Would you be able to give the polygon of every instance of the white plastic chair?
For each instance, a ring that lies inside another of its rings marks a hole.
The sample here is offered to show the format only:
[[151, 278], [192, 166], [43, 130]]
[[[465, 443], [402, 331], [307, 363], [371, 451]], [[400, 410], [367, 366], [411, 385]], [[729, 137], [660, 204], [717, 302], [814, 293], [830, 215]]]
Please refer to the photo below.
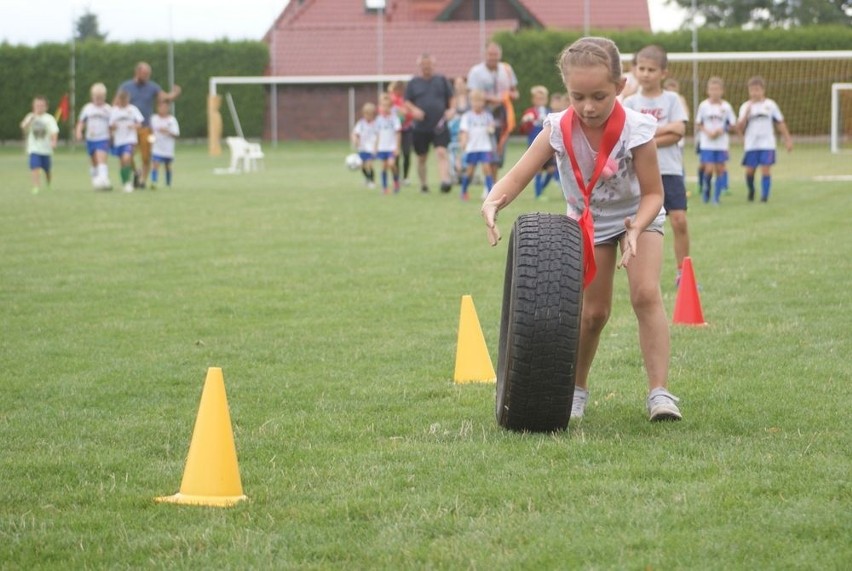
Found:
[[224, 169], [216, 169], [215, 172], [221, 174], [235, 174], [260, 170], [263, 168], [263, 164], [264, 154], [259, 143], [251, 143], [240, 137], [227, 137], [226, 142], [228, 146], [230, 154], [230, 164], [228, 168]]

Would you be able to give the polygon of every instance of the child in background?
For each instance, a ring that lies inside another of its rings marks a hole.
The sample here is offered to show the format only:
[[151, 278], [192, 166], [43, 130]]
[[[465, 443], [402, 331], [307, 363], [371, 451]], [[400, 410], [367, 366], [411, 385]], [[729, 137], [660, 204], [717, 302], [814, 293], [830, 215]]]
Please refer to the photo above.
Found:
[[[547, 106], [549, 93], [546, 87], [537, 84], [530, 89], [532, 106], [523, 112], [519, 129], [521, 133], [527, 135], [529, 148], [542, 129], [544, 120], [551, 111]], [[553, 177], [556, 167], [555, 158], [551, 158], [543, 166], [541, 171], [536, 174], [534, 183], [535, 193], [535, 198], [540, 199], [547, 185]]]
[[463, 150], [459, 143], [459, 129], [462, 117], [470, 108], [466, 76], [458, 76], [454, 79], [453, 86], [452, 115], [447, 122], [447, 126], [450, 134], [450, 142], [447, 148], [449, 156], [450, 165], [453, 171], [453, 176], [454, 182], [460, 183], [464, 172], [463, 157]]
[[94, 190], [111, 190], [112, 186], [109, 179], [107, 160], [110, 146], [110, 131], [109, 122], [111, 107], [106, 101], [107, 89], [103, 83], [94, 83], [90, 90], [91, 101], [85, 104], [81, 111], [76, 128], [76, 137], [78, 141], [83, 140], [85, 131], [86, 148], [91, 161], [90, 168], [90, 176]]
[[375, 175], [372, 164], [375, 157], [378, 138], [378, 132], [376, 122], [376, 106], [372, 103], [365, 103], [362, 108], [362, 118], [358, 120], [353, 129], [351, 137], [353, 146], [355, 147], [362, 161], [362, 170], [365, 180], [365, 185], [371, 189], [375, 188]]
[[112, 153], [120, 159], [120, 176], [124, 191], [129, 193], [134, 191], [133, 176], [133, 154], [135, 146], [138, 142], [137, 129], [142, 125], [144, 118], [137, 107], [129, 103], [129, 94], [123, 90], [119, 90], [114, 97], [109, 123], [113, 140]]
[[724, 91], [724, 81], [719, 77], [711, 77], [707, 83], [707, 92], [708, 98], [699, 105], [696, 116], [696, 124], [699, 130], [700, 148], [700, 161], [704, 168], [702, 195], [703, 200], [706, 204], [711, 198], [711, 182], [715, 173], [716, 178], [713, 196], [713, 204], [719, 204], [721, 194], [725, 184], [726, 164], [729, 158], [729, 141], [728, 130], [736, 125], [737, 119], [730, 104], [722, 98]]
[[[397, 156], [396, 163], [397, 172], [402, 174], [403, 183], [408, 186], [409, 182], [408, 177], [411, 161], [411, 153], [413, 142], [413, 117], [406, 107], [404, 97], [406, 85], [403, 81], [396, 80], [389, 83], [387, 90], [391, 97], [392, 104], [394, 111], [399, 117], [401, 124], [400, 152]], [[402, 158], [402, 168], [400, 172], [400, 154]]]
[[765, 96], [765, 82], [762, 77], [756, 76], [748, 80], [749, 99], [740, 107], [737, 127], [744, 137], [744, 157], [742, 163], [746, 168], [746, 180], [748, 191], [748, 200], [753, 202], [755, 191], [754, 181], [756, 168], [761, 167], [761, 202], [768, 202], [771, 186], [771, 166], [775, 163], [776, 147], [775, 127], [781, 133], [787, 151], [791, 152], [793, 148], [792, 139], [781, 112], [777, 104]]
[[172, 178], [172, 165], [175, 155], [175, 140], [180, 134], [179, 125], [176, 118], [171, 113], [171, 105], [170, 101], [160, 100], [157, 106], [157, 114], [151, 117], [150, 122], [153, 140], [152, 153], [151, 189], [156, 190], [158, 182], [160, 163], [164, 166], [166, 186], [171, 188]]
[[[588, 375], [611, 309], [615, 268], [626, 267], [631, 301], [639, 326], [639, 342], [648, 378], [649, 393], [645, 404], [651, 421], [681, 419], [677, 398], [666, 390], [670, 347], [668, 323], [663, 304], [659, 281], [663, 257], [663, 191], [654, 141], [657, 125], [652, 118], [622, 107], [615, 99], [624, 86], [619, 53], [614, 43], [604, 38], [582, 38], [562, 51], [558, 64], [571, 101], [571, 107], [563, 113], [549, 115], [540, 134], [515, 166], [497, 182], [481, 208], [491, 246], [496, 245], [501, 236], [496, 225], [497, 213], [519, 195], [549, 157], [555, 152], [570, 217], [580, 221], [585, 243], [589, 241], [594, 245], [585, 251], [586, 280], [582, 312], [574, 397], [570, 416], [575, 419], [583, 417], [588, 399]], [[603, 165], [609, 166], [598, 182], [592, 174]], [[611, 148], [605, 147], [606, 134], [616, 135]]]
[[685, 133], [688, 116], [677, 94], [662, 89], [662, 82], [667, 72], [667, 55], [664, 49], [654, 44], [640, 49], [636, 55], [636, 63], [633, 69], [640, 86], [640, 91], [624, 100], [625, 107], [653, 116], [657, 121], [655, 139], [664, 192], [664, 206], [674, 234], [674, 250], [677, 267], [675, 282], [677, 287], [680, 282], [681, 270], [684, 258], [689, 255], [689, 238], [686, 213], [687, 203], [682, 152], [678, 145]]
[[492, 114], [485, 109], [486, 100], [485, 93], [480, 90], [472, 90], [469, 95], [471, 109], [462, 116], [460, 126], [459, 144], [464, 153], [465, 172], [462, 177], [461, 188], [461, 198], [465, 201], [469, 200], [468, 188], [477, 165], [481, 165], [485, 188], [483, 192], [483, 197], [487, 196], [494, 184], [492, 165], [494, 148], [493, 143], [493, 137], [495, 130], [495, 122]]
[[399, 117], [394, 113], [390, 94], [381, 94], [379, 101], [379, 114], [375, 120], [377, 132], [377, 151], [376, 155], [382, 166], [381, 181], [384, 194], [389, 194], [388, 181], [388, 170], [392, 174], [394, 194], [400, 191], [400, 185], [397, 160], [401, 143], [401, 123]]
[[44, 171], [45, 175], [46, 185], [49, 189], [52, 178], [52, 155], [58, 141], [59, 128], [55, 118], [47, 112], [48, 105], [47, 100], [44, 96], [38, 95], [32, 100], [32, 111], [26, 115], [19, 125], [27, 140], [27, 150], [32, 182], [32, 194], [40, 193], [40, 171]]
[[[690, 110], [689, 105], [684, 97], [679, 90], [679, 82], [676, 78], [667, 77], [663, 83], [663, 89], [677, 94], [686, 115], [688, 118], [690, 115]], [[682, 155], [686, 144], [685, 137], [677, 143]], [[700, 164], [698, 169], [699, 177], [703, 176], [703, 170]], [[686, 194], [688, 198], [692, 195], [688, 188]], [[697, 146], [697, 133], [693, 133], [696, 140], [696, 148]], [[684, 181], [686, 175], [684, 167]]]

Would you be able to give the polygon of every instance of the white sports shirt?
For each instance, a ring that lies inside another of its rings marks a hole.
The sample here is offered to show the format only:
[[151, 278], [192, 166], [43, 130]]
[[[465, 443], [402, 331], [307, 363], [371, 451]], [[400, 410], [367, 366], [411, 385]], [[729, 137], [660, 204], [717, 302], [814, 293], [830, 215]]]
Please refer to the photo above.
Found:
[[113, 131], [113, 146], [118, 146], [130, 144], [134, 145], [138, 144], [137, 127], [142, 125], [144, 121], [144, 117], [136, 106], [129, 104], [125, 107], [112, 107], [110, 115], [109, 124]]
[[739, 119], [748, 118], [744, 133], [744, 151], [759, 150], [774, 150], [776, 146], [775, 123], [784, 122], [784, 117], [775, 101], [767, 98], [759, 102], [746, 101], [739, 109]]
[[106, 103], [99, 105], [89, 102], [82, 109], [79, 117], [79, 121], [85, 123], [85, 138], [89, 141], [98, 141], [109, 140], [110, 136], [110, 122], [111, 106]]
[[150, 125], [155, 140], [152, 146], [152, 155], [167, 158], [174, 158], [175, 152], [175, 138], [180, 135], [179, 126], [175, 116], [169, 115], [164, 117], [157, 114], [151, 116]]
[[729, 102], [722, 100], [718, 103], [714, 103], [707, 99], [699, 105], [696, 115], [696, 125], [704, 126], [711, 130], [722, 128], [724, 132], [716, 138], [712, 138], [703, 131], [699, 131], [699, 142], [701, 150], [729, 150], [729, 139], [728, 130], [734, 126], [737, 120], [732, 107]]
[[468, 134], [467, 144], [464, 150], [465, 153], [476, 152], [490, 152], [494, 151], [492, 143], [492, 135], [495, 123], [492, 114], [484, 110], [478, 113], [470, 110], [462, 115], [460, 122], [459, 130]]

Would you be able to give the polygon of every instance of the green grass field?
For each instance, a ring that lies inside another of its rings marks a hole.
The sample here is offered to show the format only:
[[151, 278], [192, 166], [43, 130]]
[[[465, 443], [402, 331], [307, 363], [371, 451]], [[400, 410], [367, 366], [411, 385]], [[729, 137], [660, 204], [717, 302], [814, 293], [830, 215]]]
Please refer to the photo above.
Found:
[[[846, 569], [852, 567], [852, 392], [849, 241], [850, 181], [813, 182], [814, 175], [852, 175], [848, 156], [831, 156], [823, 144], [780, 154], [770, 203], [746, 204], [740, 166], [732, 165], [732, 192], [717, 209], [694, 200], [689, 213], [693, 260], [708, 328], [673, 326], [670, 385], [686, 418], [680, 423], [649, 424], [644, 409], [646, 385], [624, 274], [618, 276], [613, 312], [591, 374], [592, 399], [585, 420], [559, 435], [524, 435], [502, 431], [494, 420], [494, 385], [453, 385], [452, 379], [461, 295], [472, 294], [492, 357], [496, 361], [506, 242], [489, 249], [476, 202], [406, 188], [397, 197], [366, 190], [343, 166], [346, 144], [267, 144], [266, 171], [242, 176], [215, 176], [228, 157], [208, 158], [205, 147], [180, 147], [173, 190], [92, 193], [82, 150], [58, 152], [53, 189], [33, 197], [22, 150], [0, 148], [0, 491], [0, 568], [467, 569]], [[211, 366], [223, 367], [244, 490], [250, 500], [230, 509], [159, 505], [152, 499], [178, 490], [206, 371]], [[547, 203], [535, 203], [529, 190], [501, 216], [504, 235], [516, 215], [533, 210], [563, 211], [553, 186]], [[671, 244], [668, 236], [662, 291], [670, 314], [675, 300]]]

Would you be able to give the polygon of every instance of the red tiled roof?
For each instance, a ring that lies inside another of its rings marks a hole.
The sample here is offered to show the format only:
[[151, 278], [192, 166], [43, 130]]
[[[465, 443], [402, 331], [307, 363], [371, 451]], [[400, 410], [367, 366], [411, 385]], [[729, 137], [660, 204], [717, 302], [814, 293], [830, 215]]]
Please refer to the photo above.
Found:
[[[464, 3], [459, 0], [386, 0], [387, 10], [381, 26], [383, 59], [380, 70], [378, 60], [379, 14], [365, 10], [365, 0], [291, 0], [263, 39], [270, 44], [272, 66], [269, 72], [273, 75], [349, 75], [406, 74], [416, 72], [416, 57], [425, 51], [437, 57], [436, 72], [449, 76], [465, 74], [471, 65], [481, 60], [481, 40], [478, 20], [435, 21], [439, 15], [452, 12]], [[611, 29], [636, 28], [651, 29], [647, 0], [609, 0], [605, 2], [589, 2], [591, 27]], [[506, 0], [518, 10], [525, 11], [546, 28], [582, 28], [584, 23], [583, 2], [563, 0]], [[490, 37], [498, 31], [515, 30], [520, 26], [519, 20], [490, 20], [485, 22], [485, 36]]]
[[[605, 2], [588, 2], [589, 10], [589, 19], [591, 27], [597, 29], [626, 29], [635, 28], [650, 30], [650, 16], [647, 0], [609, 0]], [[584, 25], [584, 2], [578, 1], [572, 2], [561, 0], [517, 0], [521, 5], [545, 27], [550, 28], [557, 28], [582, 29]]]
[[[481, 60], [481, 45], [478, 22], [448, 22], [398, 23], [382, 25], [383, 63], [380, 71], [378, 59], [379, 30], [377, 24], [357, 24], [295, 25], [278, 31], [270, 48], [274, 47], [272, 75], [372, 75], [377, 74], [402, 75], [417, 72], [416, 59], [426, 51], [436, 58], [435, 71], [449, 77], [466, 74], [471, 66]], [[486, 37], [503, 30], [513, 31], [518, 27], [515, 20], [487, 21], [485, 28]]]

